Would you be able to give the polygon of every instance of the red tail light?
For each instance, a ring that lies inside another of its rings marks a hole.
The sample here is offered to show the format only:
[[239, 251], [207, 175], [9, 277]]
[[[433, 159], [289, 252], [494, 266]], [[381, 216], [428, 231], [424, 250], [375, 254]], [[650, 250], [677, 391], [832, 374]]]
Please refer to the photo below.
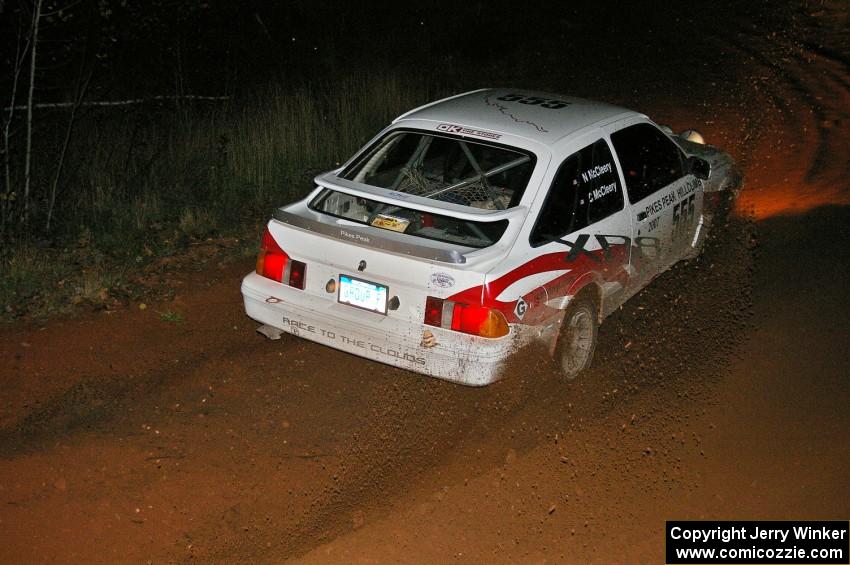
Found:
[[477, 336], [493, 338], [501, 337], [509, 333], [509, 327], [505, 317], [500, 311], [485, 306], [457, 303], [429, 296], [426, 300], [424, 323], [432, 326], [445, 328]]
[[300, 261], [292, 260], [289, 256], [277, 243], [267, 227], [263, 234], [256, 264], [256, 273], [262, 276], [303, 290], [305, 281], [306, 264]]
[[282, 283], [284, 273], [289, 257], [278, 245], [267, 228], [262, 237], [260, 250], [258, 254], [256, 266], [256, 271], [259, 275]]

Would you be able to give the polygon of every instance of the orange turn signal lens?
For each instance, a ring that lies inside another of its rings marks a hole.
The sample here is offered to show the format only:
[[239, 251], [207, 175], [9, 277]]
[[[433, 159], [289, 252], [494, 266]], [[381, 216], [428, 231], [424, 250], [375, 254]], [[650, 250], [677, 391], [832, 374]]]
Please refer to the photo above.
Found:
[[479, 334], [481, 337], [496, 338], [506, 336], [509, 332], [509, 328], [508, 323], [503, 313], [499, 311], [491, 309], [488, 309], [488, 314], [482, 321], [479, 326]]

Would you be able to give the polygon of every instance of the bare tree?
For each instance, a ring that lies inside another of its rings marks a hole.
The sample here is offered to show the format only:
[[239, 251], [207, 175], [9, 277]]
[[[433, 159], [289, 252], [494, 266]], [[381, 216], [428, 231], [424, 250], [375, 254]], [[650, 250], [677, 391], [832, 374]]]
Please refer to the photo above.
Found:
[[76, 84], [76, 88], [75, 95], [63, 141], [58, 158], [56, 170], [51, 183], [51, 188], [46, 225], [46, 230], [49, 231], [50, 229], [56, 197], [57, 188], [60, 180], [67, 153], [71, 140], [76, 121], [77, 113], [82, 104], [89, 86], [94, 70], [90, 68], [86, 73], [86, 58], [83, 57], [78, 78]]
[[19, 26], [16, 44], [16, 52], [13, 64], [10, 97], [10, 101], [3, 127], [3, 139], [4, 145], [3, 150], [4, 172], [4, 192], [2, 196], [2, 209], [0, 209], [0, 234], [5, 233], [7, 221], [11, 212], [12, 202], [15, 196], [15, 191], [12, 184], [11, 169], [11, 129], [14, 118], [15, 110], [19, 108], [15, 105], [20, 77], [30, 45], [31, 33], [27, 33], [25, 39]]
[[38, 42], [38, 36], [43, 0], [35, 0], [34, 5], [32, 25], [30, 39], [31, 46], [30, 53], [30, 75], [29, 90], [27, 100], [27, 115], [24, 180], [23, 211], [22, 218], [24, 226], [28, 223], [30, 192], [32, 161], [32, 122], [33, 100], [35, 83], [36, 65], [36, 58]]

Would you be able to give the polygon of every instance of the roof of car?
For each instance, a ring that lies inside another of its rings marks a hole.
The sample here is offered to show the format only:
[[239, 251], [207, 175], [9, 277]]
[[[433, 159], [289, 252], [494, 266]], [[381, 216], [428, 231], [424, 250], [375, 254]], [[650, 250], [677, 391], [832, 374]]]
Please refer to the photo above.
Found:
[[522, 137], [551, 145], [566, 136], [594, 124], [610, 121], [615, 118], [641, 114], [614, 105], [578, 98], [548, 93], [515, 89], [496, 88], [473, 91], [437, 101], [415, 109], [397, 118], [396, 123], [407, 120], [424, 120], [438, 122], [445, 125], [444, 131], [451, 132], [450, 126], [462, 126], [499, 134]]

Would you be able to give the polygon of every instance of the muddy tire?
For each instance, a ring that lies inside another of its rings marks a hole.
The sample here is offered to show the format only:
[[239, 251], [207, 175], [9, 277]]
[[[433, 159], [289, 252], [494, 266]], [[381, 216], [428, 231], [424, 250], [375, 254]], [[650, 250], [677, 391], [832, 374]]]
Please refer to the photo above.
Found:
[[555, 351], [555, 361], [564, 379], [572, 380], [591, 365], [597, 341], [598, 329], [598, 316], [596, 304], [589, 298], [579, 296], [571, 303], [566, 312], [561, 326]]

